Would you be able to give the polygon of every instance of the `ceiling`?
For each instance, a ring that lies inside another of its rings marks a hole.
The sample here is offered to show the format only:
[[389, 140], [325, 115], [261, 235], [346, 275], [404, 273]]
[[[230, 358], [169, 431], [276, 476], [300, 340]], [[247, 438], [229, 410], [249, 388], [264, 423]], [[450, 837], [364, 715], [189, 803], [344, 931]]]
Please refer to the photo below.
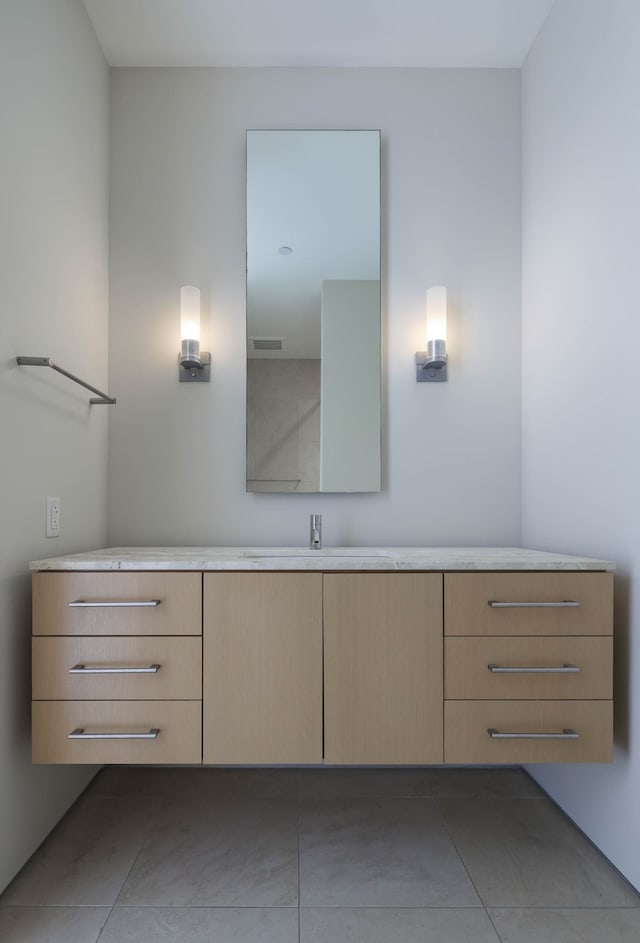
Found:
[[271, 0], [83, 0], [110, 66], [206, 66], [463, 67], [520, 68], [555, 0]]

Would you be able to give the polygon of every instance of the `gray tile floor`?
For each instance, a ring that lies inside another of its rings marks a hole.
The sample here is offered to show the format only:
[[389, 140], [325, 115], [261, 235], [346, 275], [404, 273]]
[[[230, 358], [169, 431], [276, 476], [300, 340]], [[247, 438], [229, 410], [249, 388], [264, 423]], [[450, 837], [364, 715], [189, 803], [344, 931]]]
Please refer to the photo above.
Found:
[[0, 898], [0, 940], [4, 943], [248, 943], [637, 943], [640, 939], [640, 898], [521, 769], [267, 770], [109, 768], [102, 771]]

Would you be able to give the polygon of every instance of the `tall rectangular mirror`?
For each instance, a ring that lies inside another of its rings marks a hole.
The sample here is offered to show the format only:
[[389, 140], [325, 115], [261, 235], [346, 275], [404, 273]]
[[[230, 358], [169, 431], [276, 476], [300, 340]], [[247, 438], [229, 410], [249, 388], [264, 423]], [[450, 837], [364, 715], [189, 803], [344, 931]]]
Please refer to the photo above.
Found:
[[247, 132], [247, 434], [246, 487], [249, 492], [378, 492], [381, 478], [380, 403], [380, 131], [289, 131], [253, 130]]

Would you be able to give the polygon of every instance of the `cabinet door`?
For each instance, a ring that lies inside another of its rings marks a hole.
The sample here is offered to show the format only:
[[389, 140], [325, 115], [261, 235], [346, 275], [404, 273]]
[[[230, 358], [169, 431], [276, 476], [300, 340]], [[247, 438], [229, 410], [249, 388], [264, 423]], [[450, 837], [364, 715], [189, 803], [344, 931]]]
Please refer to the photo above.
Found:
[[322, 575], [317, 573], [272, 573], [209, 573], [204, 576], [203, 743], [204, 764], [318, 763], [322, 761]]
[[325, 761], [330, 764], [430, 764], [443, 762], [443, 674], [442, 575], [394, 573], [353, 574], [324, 574], [325, 675]]

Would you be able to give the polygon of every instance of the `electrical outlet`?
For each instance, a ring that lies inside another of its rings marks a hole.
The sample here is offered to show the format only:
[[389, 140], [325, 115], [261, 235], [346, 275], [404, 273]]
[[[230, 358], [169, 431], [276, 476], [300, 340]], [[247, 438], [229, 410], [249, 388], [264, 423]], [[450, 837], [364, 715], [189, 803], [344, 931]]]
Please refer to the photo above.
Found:
[[60, 497], [49, 497], [46, 500], [46, 538], [58, 537], [60, 532]]

